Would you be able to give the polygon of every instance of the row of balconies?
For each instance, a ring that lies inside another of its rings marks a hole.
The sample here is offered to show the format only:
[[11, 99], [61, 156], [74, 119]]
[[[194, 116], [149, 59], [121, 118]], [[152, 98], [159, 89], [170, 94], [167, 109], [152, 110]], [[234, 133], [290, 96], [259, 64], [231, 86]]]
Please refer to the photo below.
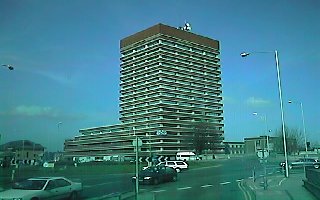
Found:
[[[199, 71], [199, 66], [197, 71], [193, 70], [192, 71], [183, 65], [184, 66], [177, 66], [176, 62], [175, 65], [171, 65], [167, 64], [164, 62], [159, 63], [159, 61], [155, 61], [155, 62], [149, 64], [151, 65], [141, 67], [141, 71], [140, 71], [134, 67], [134, 69], [130, 70], [121, 70], [121, 74], [120, 79], [123, 82], [128, 82], [132, 81], [139, 82], [143, 82], [151, 78], [152, 78], [159, 73], [163, 71], [166, 73], [166, 71], [170, 72], [174, 72], [176, 77], [183, 77], [184, 79], [197, 80], [205, 81], [205, 79], [210, 82], [215, 81], [216, 78], [220, 78], [220, 76], [221, 72], [219, 68], [215, 69], [211, 69], [213, 70], [207, 72], [206, 70], [202, 71], [203, 70]], [[192, 72], [192, 77], [190, 74]], [[212, 77], [212, 76], [216, 76], [217, 77]], [[169, 73], [165, 74], [169, 75]]]
[[217, 124], [222, 124], [223, 122], [223, 116], [215, 116], [214, 118], [211, 116], [207, 116], [199, 115], [198, 117], [196, 116], [192, 116], [184, 115], [180, 116], [170, 115], [159, 115], [155, 118], [149, 117], [145, 117], [141, 116], [140, 118], [134, 117], [122, 117], [121, 120], [127, 123], [132, 123], [145, 125], [147, 123], [152, 123], [161, 120], [167, 120], [174, 124], [178, 129], [178, 125], [185, 122], [195, 122], [200, 121], [204, 119], [212, 121], [216, 123]]
[[[219, 51], [210, 47], [204, 46], [200, 46], [197, 44], [190, 45], [191, 43], [178, 42], [175, 38], [174, 40], [174, 44], [171, 38], [158, 37], [154, 37], [154, 39], [150, 41], [140, 43], [139, 46], [135, 45], [128, 48], [125, 48], [121, 49], [122, 57], [126, 57], [134, 55], [143, 53], [150, 50], [151, 49], [159, 46], [168, 48], [176, 51], [176, 50], [190, 54], [194, 55], [210, 57], [215, 58], [219, 55]], [[200, 47], [198, 48], [194, 46], [198, 46]], [[151, 46], [149, 45], [152, 44]]]
[[[205, 107], [198, 107], [196, 106], [192, 107], [192, 106], [188, 109], [183, 109], [185, 110], [175, 107], [177, 108], [174, 108], [177, 112], [182, 111], [182, 112], [186, 110], [190, 111], [189, 113], [195, 112], [198, 111], [202, 112], [202, 108], [205, 108], [210, 106], [210, 108], [213, 107], [218, 108], [222, 108], [223, 104], [219, 102], [206, 101], [202, 100], [192, 100], [184, 99], [182, 100], [187, 100], [186, 102], [192, 103], [194, 105], [202, 105]], [[120, 113], [127, 112], [133, 112], [136, 110], [144, 110], [151, 109], [157, 107], [162, 104], [161, 100], [151, 101], [146, 100], [147, 103], [134, 104], [127, 106], [121, 106], [120, 111]], [[180, 99], [183, 99], [181, 98], [165, 97], [161, 99], [173, 99], [180, 102]]]
[[[131, 111], [133, 109], [143, 109], [147, 107], [147, 106], [151, 107], [155, 107], [160, 105], [163, 104], [169, 106], [170, 106], [174, 109], [185, 110], [200, 110], [210, 111], [210, 109], [214, 109], [222, 107], [224, 105], [221, 103], [216, 101], [214, 102], [212, 101], [202, 102], [198, 100], [187, 100], [183, 101], [182, 102], [180, 98], [167, 97], [158, 95], [150, 95], [150, 96], [138, 98], [134, 100], [130, 100], [125, 98], [120, 98], [121, 102], [120, 103], [120, 109], [122, 113], [128, 109], [123, 109], [131, 107]], [[141, 105], [146, 102], [150, 102], [149, 105], [141, 106], [135, 106], [137, 105]], [[175, 103], [170, 103], [165, 100], [174, 100], [177, 102]], [[202, 105], [205, 107], [199, 106], [195, 106], [198, 105]]]
[[178, 47], [181, 45], [189, 48], [190, 51], [194, 51], [199, 53], [202, 54], [203, 54], [204, 50], [206, 52], [210, 52], [214, 53], [219, 51], [219, 50], [210, 46], [208, 46], [192, 42], [183, 40], [179, 39], [181, 38], [172, 37], [174, 36], [165, 35], [161, 35], [161, 37], [162, 43], [166, 44], [166, 45]]
[[221, 79], [220, 74], [218, 75], [208, 74], [206, 75], [202, 74], [194, 76], [186, 73], [181, 73], [184, 71], [179, 71], [175, 70], [173, 71], [169, 69], [158, 69], [161, 67], [154, 67], [154, 70], [150, 71], [144, 71], [144, 74], [137, 74], [129, 76], [126, 80], [122, 75], [120, 78], [120, 86], [126, 87], [126, 85], [132, 85], [145, 84], [149, 82], [158, 82], [160, 77], [167, 78], [172, 78], [175, 80], [180, 81], [184, 81], [188, 83], [196, 83], [200, 81], [201, 82], [206, 85], [219, 84], [220, 84]]
[[[164, 109], [162, 108], [168, 108], [168, 109], [172, 108], [177, 110], [177, 112], [172, 112], [170, 113], [174, 113], [177, 115], [183, 114], [183, 113], [191, 115], [196, 115], [197, 112], [206, 113], [217, 113], [222, 114], [223, 110], [223, 109], [218, 107], [214, 109], [207, 107], [209, 106], [202, 108], [198, 108], [191, 106], [187, 106], [179, 104], [159, 103], [159, 105], [157, 106], [149, 106], [142, 109], [123, 110], [119, 110], [121, 115], [127, 115], [121, 117], [135, 116], [139, 117], [139, 116], [148, 114], [149, 115], [153, 113], [157, 113], [161, 112], [165, 113]], [[202, 114], [198, 114], [202, 116], [204, 115]], [[128, 114], [131, 113], [131, 115]]]
[[[110, 138], [105, 139], [107, 140], [99, 140], [93, 139], [84, 141], [84, 140], [65, 143], [65, 146], [70, 148], [74, 147], [74, 148], [92, 150], [113, 149], [113, 150], [120, 149], [133, 148], [132, 141], [135, 139], [133, 138], [124, 142], [120, 140], [110, 140]], [[165, 139], [159, 137], [154, 135], [155, 136], [149, 137], [147, 136], [143, 137], [139, 137], [141, 138], [143, 142], [142, 147], [144, 146], [148, 146], [152, 145], [154, 148], [158, 147], [183, 146], [189, 144], [192, 139], [193, 136], [188, 136], [187, 138], [179, 136], [170, 139], [171, 136], [165, 137]], [[223, 139], [223, 138], [218, 135], [216, 136], [209, 136], [207, 137], [211, 137], [216, 140], [215, 141], [214, 143], [216, 143], [220, 144]]]
[[124, 90], [125, 89], [130, 85], [134, 85], [136, 86], [149, 84], [149, 82], [155, 82], [163, 80], [167, 80], [168, 82], [175, 83], [180, 83], [186, 85], [194, 84], [196, 87], [200, 81], [202, 86], [213, 87], [212, 85], [219, 86], [221, 86], [221, 78], [220, 76], [212, 77], [209, 75], [204, 75], [200, 78], [193, 76], [188, 75], [184, 75], [179, 72], [174, 72], [167, 70], [156, 70], [149, 74], [147, 73], [143, 76], [131, 77], [128, 79], [124, 80], [120, 80], [120, 86], [122, 86]]
[[[202, 56], [213, 58], [217, 58], [219, 55], [219, 51], [215, 49], [214, 50], [212, 49], [204, 51], [202, 46], [201, 48], [203, 49], [196, 49], [195, 50], [194, 45], [188, 45], [188, 43], [182, 44], [183, 43], [176, 43], [173, 45], [168, 44], [165, 40], [161, 43], [161, 39], [156, 42], [153, 41], [153, 45], [149, 45], [145, 43], [140, 44], [138, 47], [133, 47], [136, 49], [125, 50], [127, 51], [122, 50], [121, 52], [122, 56], [121, 58], [130, 57], [136, 55], [143, 54], [146, 52], [152, 51], [155, 48], [161, 47], [170, 50], [176, 51], [183, 52], [187, 55], [196, 55], [200, 57], [204, 57]], [[186, 44], [189, 46], [187, 47], [186, 48]], [[185, 48], [181, 47], [184, 46]]]
[[[207, 71], [209, 74], [211, 70], [215, 71], [219, 70], [219, 63], [213, 62], [212, 63], [208, 62], [202, 62], [195, 60], [193, 60], [193, 62], [182, 60], [184, 59], [177, 59], [176, 56], [171, 57], [166, 55], [159, 55], [158, 57], [154, 56], [153, 59], [143, 60], [143, 62], [139, 62], [135, 60], [131, 62], [127, 63], [121, 63], [121, 74], [128, 75], [126, 74], [130, 75], [130, 71], [132, 73], [146, 70], [146, 66], [150, 66], [152, 62], [153, 65], [155, 61], [159, 63], [171, 63], [175, 64], [173, 66], [179, 65], [183, 68], [189, 69], [189, 72], [195, 72], [199, 71], [200, 67], [203, 70]], [[212, 68], [211, 66], [216, 66], [216, 68]]]
[[217, 57], [211, 57], [206, 55], [202, 55], [194, 54], [189, 52], [183, 51], [178, 51], [175, 49], [170, 48], [166, 47], [160, 47], [160, 50], [162, 53], [169, 54], [172, 56], [182, 58], [186, 60], [195, 61], [193, 60], [200, 61], [206, 61], [216, 63], [217, 63], [221, 60]]
[[[121, 93], [120, 100], [124, 102], [128, 102], [136, 100], [145, 99], [149, 97], [159, 97], [164, 95], [160, 94], [161, 91], [177, 95], [179, 94], [182, 95], [190, 96], [194, 96], [198, 94], [198, 97], [202, 97], [209, 100], [210, 99], [219, 98], [219, 96], [222, 92], [220, 88], [211, 90], [204, 91], [200, 89], [196, 89], [193, 87], [176, 87], [176, 85], [171, 84], [167, 82], [164, 82], [157, 86], [159, 87], [151, 90], [148, 90], [149, 91], [147, 94], [147, 90], [144, 90], [141, 88], [139, 93], [139, 88], [137, 87], [131, 89], [134, 91], [138, 91], [128, 95], [122, 95]], [[121, 90], [122, 93], [131, 92], [129, 91]]]
[[[177, 80], [171, 80], [167, 78], [163, 78], [159, 77], [158, 79], [154, 79], [154, 82], [158, 82], [157, 87], [161, 88], [161, 87], [169, 89], [178, 89], [183, 90], [183, 89], [188, 92], [192, 92], [192, 91], [205, 94], [207, 90], [209, 92], [213, 90], [221, 90], [221, 86], [222, 86], [220, 82], [214, 83], [210, 83], [210, 85], [203, 85], [199, 84], [195, 81], [187, 83]], [[154, 87], [152, 83], [146, 81], [141, 83], [129, 86], [128, 83], [122, 84], [121, 93], [123, 94], [131, 91], [137, 93], [151, 90], [147, 88]], [[155, 89], [157, 88], [152, 88]]]
[[[142, 122], [135, 122], [128, 124], [123, 124], [122, 126], [122, 130], [120, 130], [120, 129], [115, 132], [110, 132], [112, 131], [107, 130], [101, 134], [92, 134], [86, 135], [85, 130], [81, 130], [83, 135], [79, 136], [76, 137], [73, 141], [87, 140], [96, 139], [101, 140], [99, 139], [107, 138], [113, 140], [115, 140], [112, 138], [120, 138], [122, 142], [131, 138], [133, 133], [137, 134], [144, 133], [152, 131], [154, 131], [154, 132], [160, 128], [158, 127], [164, 127], [163, 122], [164, 123], [168, 123], [172, 125], [171, 127], [165, 127], [168, 131], [172, 131], [176, 133], [183, 132], [188, 132], [193, 131], [192, 127], [189, 125], [193, 122], [179, 120], [178, 123], [173, 123], [169, 120], [161, 119], [156, 119], [154, 120], [149, 120], [146, 122], [140, 123]], [[154, 124], [162, 125], [154, 128], [150, 127]], [[218, 127], [223, 127], [223, 124], [219, 123], [215, 125]], [[88, 133], [93, 133], [91, 132], [95, 130], [89, 129], [91, 130], [87, 130]], [[142, 128], [137, 128], [140, 124]], [[134, 132], [133, 127], [135, 127], [135, 131]], [[131, 130], [127, 130], [130, 129], [131, 127]]]
[[180, 87], [174, 84], [171, 84], [165, 81], [160, 84], [149, 86], [145, 86], [144, 89], [137, 87], [130, 89], [125, 90], [121, 90], [120, 99], [122, 101], [130, 101], [142, 99], [150, 97], [164, 97], [164, 95], [168, 97], [172, 96], [173, 97], [174, 96], [180, 99], [187, 99], [188, 101], [193, 100], [197, 100], [201, 101], [202, 98], [202, 102], [207, 100], [208, 101], [219, 101], [220, 97], [221, 90], [220, 87], [215, 89], [207, 90], [204, 91], [204, 87], [202, 90], [198, 88], [190, 87]]
[[[220, 115], [223, 111], [222, 106], [217, 106], [214, 108], [209, 108], [209, 106], [204, 107], [200, 107], [185, 105], [180, 103], [175, 104], [171, 104], [166, 102], [164, 103], [159, 102], [159, 104], [157, 105], [146, 105], [146, 106], [142, 108], [137, 107], [139, 108], [124, 109], [120, 110], [120, 114], [132, 113], [132, 115], [138, 115], [142, 113], [142, 112], [147, 113], [152, 113], [161, 111], [173, 113], [177, 115], [185, 113], [188, 114], [192, 115], [197, 114], [203, 114], [201, 115], [212, 113], [210, 114], [216, 113], [220, 113]], [[176, 111], [169, 111], [173, 109]], [[178, 105], [180, 106], [178, 108], [177, 104]], [[166, 109], [166, 110], [163, 109], [167, 108]]]
[[[222, 101], [222, 97], [217, 95], [218, 96], [211, 96], [203, 94], [198, 94], [198, 99], [194, 98], [191, 97], [190, 93], [186, 92], [186, 94], [174, 95], [175, 94], [171, 92], [173, 91], [167, 92], [162, 92], [159, 87], [159, 91], [153, 90], [148, 92], [150, 93], [137, 93], [125, 95], [121, 95], [120, 98], [120, 106], [122, 110], [126, 110], [132, 108], [144, 108], [149, 105], [155, 105], [161, 103], [160, 101], [164, 101], [171, 100], [178, 102], [185, 102], [190, 104], [195, 105], [194, 107], [204, 107], [209, 105], [216, 106], [222, 106], [221, 99]], [[145, 100], [142, 102], [138, 102], [138, 100]], [[194, 93], [192, 93], [195, 97]]]

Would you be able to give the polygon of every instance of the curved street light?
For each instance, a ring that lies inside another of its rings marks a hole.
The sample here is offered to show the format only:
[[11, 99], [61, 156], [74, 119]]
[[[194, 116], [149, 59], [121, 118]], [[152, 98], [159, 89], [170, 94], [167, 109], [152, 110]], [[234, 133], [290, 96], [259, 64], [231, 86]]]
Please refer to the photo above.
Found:
[[6, 67], [10, 70], [14, 70], [14, 67], [12, 65], [6, 64], [2, 64], [3, 67]]
[[[269, 133], [268, 128], [268, 123], [267, 116], [264, 112], [264, 114], [262, 114], [262, 118], [264, 122], [265, 128], [265, 132], [267, 147], [267, 151], [269, 154], [269, 138], [268, 131]], [[257, 112], [253, 112], [252, 114], [256, 116], [261, 115], [261, 114]]]
[[300, 105], [302, 120], [303, 130], [304, 134], [305, 146], [306, 155], [308, 158], [308, 151], [307, 144], [306, 131], [305, 124], [304, 113], [303, 106], [302, 102], [297, 102], [289, 100], [288, 102], [289, 104], [293, 103], [298, 104]]
[[282, 95], [281, 82], [279, 64], [278, 51], [276, 50], [274, 51], [268, 51], [250, 52], [243, 52], [240, 54], [242, 57], [246, 57], [250, 55], [250, 54], [263, 53], [274, 53], [275, 57], [275, 61], [277, 73], [278, 87], [280, 104], [281, 116], [282, 127], [283, 143], [284, 148], [285, 164], [285, 176], [289, 178], [288, 165], [287, 148], [286, 143], [286, 139], [285, 126], [284, 119], [283, 104]]

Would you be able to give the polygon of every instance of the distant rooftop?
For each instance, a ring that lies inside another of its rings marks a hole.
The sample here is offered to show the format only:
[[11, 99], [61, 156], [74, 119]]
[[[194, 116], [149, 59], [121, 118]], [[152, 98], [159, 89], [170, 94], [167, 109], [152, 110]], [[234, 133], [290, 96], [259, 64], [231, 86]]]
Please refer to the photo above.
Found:
[[9, 150], [7, 149], [12, 148], [12, 150], [21, 150], [23, 149], [28, 150], [32, 149], [37, 150], [43, 150], [46, 148], [41, 145], [33, 142], [29, 140], [16, 140], [18, 141], [13, 141], [6, 143], [2, 145], [0, 145], [0, 150]]
[[219, 49], [219, 41], [212, 39], [186, 31], [166, 25], [160, 23], [158, 24], [153, 26], [142, 31], [136, 33], [121, 40], [120, 43], [120, 48], [122, 48], [128, 46], [145, 39], [154, 35], [161, 34], [172, 36], [180, 39], [189, 41], [206, 46], [217, 49]]

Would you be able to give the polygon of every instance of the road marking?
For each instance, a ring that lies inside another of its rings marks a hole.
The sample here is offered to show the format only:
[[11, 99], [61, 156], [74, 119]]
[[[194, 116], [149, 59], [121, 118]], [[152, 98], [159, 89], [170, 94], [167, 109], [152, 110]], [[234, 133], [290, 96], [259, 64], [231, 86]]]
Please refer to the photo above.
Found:
[[239, 179], [235, 181], [240, 182], [244, 179]]
[[[93, 187], [106, 185], [110, 184], [114, 184], [115, 182], [110, 182], [106, 183], [102, 183], [93, 185], [86, 185], [82, 187], [84, 188], [89, 188]], [[121, 181], [116, 181], [116, 182], [120, 182]]]
[[251, 196], [249, 192], [250, 191], [246, 191], [242, 184], [244, 182], [242, 181], [240, 182], [238, 182], [238, 186], [242, 192], [245, 198], [245, 200], [252, 200]]
[[185, 187], [181, 188], [177, 188], [177, 190], [182, 190], [191, 189], [193, 187]]
[[279, 186], [281, 186], [282, 182], [287, 179], [285, 178], [284, 178], [279, 182]]
[[153, 191], [151, 192], [158, 193], [163, 192], [167, 190], [155, 190], [157, 191]]
[[201, 167], [193, 169], [189, 169], [190, 171], [197, 170], [206, 169], [211, 168], [215, 168], [223, 166], [220, 164], [216, 164], [218, 165], [204, 167]]
[[270, 175], [274, 173], [272, 172], [267, 173]]
[[224, 183], [219, 183], [222, 185], [230, 184], [232, 182], [222, 182]]
[[203, 188], [210, 187], [214, 186], [210, 184], [201, 186]]

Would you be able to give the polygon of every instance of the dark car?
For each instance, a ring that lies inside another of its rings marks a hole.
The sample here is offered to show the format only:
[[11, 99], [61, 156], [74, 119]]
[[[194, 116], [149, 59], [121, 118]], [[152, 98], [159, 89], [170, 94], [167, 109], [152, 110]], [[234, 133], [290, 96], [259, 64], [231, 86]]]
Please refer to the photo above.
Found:
[[[292, 162], [289, 162], [289, 168], [291, 169], [295, 168], [312, 167], [316, 169], [318, 169], [320, 167], [320, 163], [317, 159], [309, 158], [301, 158], [297, 160]], [[280, 165], [280, 166], [284, 168], [285, 166], [285, 162], [281, 162]]]
[[[139, 184], [152, 184], [156, 185], [160, 183], [165, 182], [171, 181], [173, 182], [177, 181], [177, 174], [176, 170], [170, 167], [164, 166], [160, 165], [162, 166], [158, 166], [150, 167], [146, 168], [146, 169], [139, 172]], [[133, 178], [133, 181], [137, 180], [136, 179], [135, 175]]]

